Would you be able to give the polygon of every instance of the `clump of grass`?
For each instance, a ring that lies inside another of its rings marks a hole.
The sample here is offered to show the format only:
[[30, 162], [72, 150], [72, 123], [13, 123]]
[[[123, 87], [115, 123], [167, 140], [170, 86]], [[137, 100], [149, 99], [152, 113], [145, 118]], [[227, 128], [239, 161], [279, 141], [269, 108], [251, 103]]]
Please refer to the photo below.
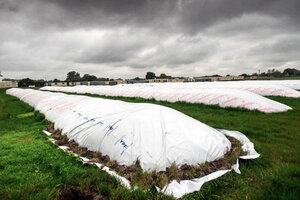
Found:
[[179, 176], [180, 171], [175, 162], [169, 167], [168, 166], [166, 170], [167, 176], [169, 179], [170, 180], [178, 179], [178, 174]]
[[45, 116], [38, 111], [34, 111], [34, 114], [35, 120], [40, 122], [44, 120], [45, 118]]
[[152, 179], [151, 173], [147, 172], [143, 172], [141, 165], [140, 167], [140, 162], [138, 159], [135, 164], [135, 169], [134, 178], [132, 180], [132, 184], [135, 185], [136, 185], [142, 188], [149, 188], [153, 182], [153, 177]]
[[229, 152], [228, 152], [224, 155], [224, 159], [228, 161], [231, 165], [235, 164], [237, 159], [238, 159], [239, 156], [245, 155], [248, 153], [246, 152], [242, 149], [242, 146], [240, 142], [236, 139], [232, 137], [229, 136], [225, 136], [230, 140], [231, 144], [231, 148]]

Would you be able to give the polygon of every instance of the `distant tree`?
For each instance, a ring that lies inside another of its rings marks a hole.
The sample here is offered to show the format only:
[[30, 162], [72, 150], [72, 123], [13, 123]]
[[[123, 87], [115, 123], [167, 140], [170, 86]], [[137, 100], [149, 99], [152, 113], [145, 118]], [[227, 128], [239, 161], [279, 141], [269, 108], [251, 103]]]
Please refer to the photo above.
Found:
[[279, 72], [281, 75], [281, 71], [280, 73], [277, 69], [276, 71], [273, 67], [273, 69], [268, 69], [266, 74], [261, 73], [263, 74], [260, 75], [265, 76], [271, 77], [269, 76], [276, 76], [274, 75], [279, 76]]
[[168, 78], [168, 77], [165, 73], [161, 73], [159, 77], [159, 78], [164, 79]]
[[260, 76], [264, 76], [262, 77], [267, 76], [267, 73], [263, 72], [262, 72], [262, 73], [258, 75]]
[[295, 76], [300, 75], [300, 70], [298, 70], [294, 68], [286, 68], [283, 72], [284, 75], [287, 76]]
[[75, 75], [75, 80], [73, 81], [80, 81], [80, 77], [81, 78], [79, 73], [77, 72]]
[[228, 77], [232, 75], [228, 74], [226, 76]]
[[267, 74], [271, 74], [272, 73], [271, 69], [268, 69], [267, 72]]
[[3, 77], [2, 73], [0, 71], [0, 77]]
[[142, 80], [138, 77], [136, 77], [132, 80]]
[[30, 85], [34, 85], [34, 80], [27, 78], [25, 79], [23, 79], [18, 82], [18, 87], [28, 87]]
[[214, 75], [211, 76], [213, 77], [222, 77], [220, 75], [216, 74]]
[[60, 80], [55, 78], [53, 81], [54, 82], [60, 82]]
[[45, 80], [41, 79], [39, 80], [34, 81], [34, 85], [37, 87], [41, 87], [45, 86], [45, 82], [46, 84]]
[[17, 79], [5, 78], [4, 77], [3, 81], [19, 81]]
[[151, 72], [147, 72], [145, 78], [148, 79], [155, 79], [156, 77], [155, 73]]
[[88, 74], [84, 74], [84, 76], [80, 79], [83, 81], [96, 81], [97, 79], [97, 77], [93, 75]]
[[275, 77], [282, 77], [283, 75], [284, 74], [279, 71], [277, 70], [273, 72], [272, 73], [271, 75]]
[[250, 77], [250, 75], [243, 73], [245, 74], [238, 75], [241, 76], [246, 77]]
[[108, 81], [110, 79], [101, 77], [96, 79], [99, 81]]
[[70, 72], [68, 72], [67, 75], [66, 81], [74, 82], [75, 81], [80, 81], [80, 74], [78, 72], [72, 71]]

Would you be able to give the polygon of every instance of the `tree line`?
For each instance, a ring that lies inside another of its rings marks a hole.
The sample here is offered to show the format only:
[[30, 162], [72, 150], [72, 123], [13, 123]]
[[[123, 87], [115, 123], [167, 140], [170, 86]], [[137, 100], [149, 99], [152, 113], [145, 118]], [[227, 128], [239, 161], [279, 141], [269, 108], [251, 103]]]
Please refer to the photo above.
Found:
[[288, 68], [284, 69], [281, 73], [279, 70], [271, 69], [267, 70], [267, 72], [257, 73], [253, 73], [252, 75], [246, 74], [241, 74], [240, 76], [248, 77], [252, 76], [267, 77], [283, 77], [296, 76], [300, 76], [300, 70], [293, 68]]
[[[293, 68], [287, 68], [282, 71], [282, 72], [278, 70], [272, 69], [267, 70], [267, 72], [248, 74], [244, 74], [246, 73], [239, 75], [246, 78], [249, 77], [254, 76], [270, 78], [271, 77], [283, 77], [296, 76], [300, 76], [300, 70]], [[66, 79], [62, 81], [67, 82], [93, 81], [114, 81], [114, 79], [104, 78], [99, 78], [94, 75], [88, 74], [84, 74], [82, 77], [79, 72], [73, 71], [71, 71], [67, 73]], [[37, 87], [43, 87], [47, 81], [43, 79], [35, 80], [29, 78], [25, 78], [20, 80], [5, 78], [4, 77], [3, 81], [18, 81], [18, 86], [21, 87], [27, 87], [31, 85], [33, 85]], [[170, 79], [175, 78], [164, 73], [162, 73], [158, 76], [153, 72], [147, 72], [144, 79]], [[56, 78], [55, 79], [48, 81], [51, 82], [61, 82], [61, 80], [60, 80]], [[134, 80], [141, 80], [144, 78], [135, 77]], [[213, 76], [220, 77], [220, 75], [216, 74], [215, 75], [211, 75]], [[0, 77], [2, 77], [3, 76], [0, 71]], [[230, 76], [229, 74], [226, 76]], [[182, 77], [178, 77], [176, 78], [180, 78]]]
[[[97, 78], [95, 75], [85, 74], [81, 77], [80, 73], [75, 71], [72, 71], [68, 72], [65, 80], [60, 80], [56, 78], [52, 80], [48, 81], [44, 80], [45, 79], [34, 80], [29, 78], [25, 78], [20, 80], [6, 78], [2, 80], [5, 81], [18, 81], [18, 87], [27, 87], [31, 85], [33, 85], [36, 87], [42, 87], [44, 86], [46, 82], [71, 82], [90, 81], [107, 81], [112, 80], [114, 79], [104, 78]], [[1, 72], [0, 74], [1, 76]]]
[[[283, 77], [296, 76], [300, 76], [300, 70], [293, 68], [287, 68], [280, 72], [279, 70], [271, 69], [267, 70], [267, 72], [257, 73], [249, 74], [245, 74], [245, 73], [238, 76], [250, 77], [252, 76], [269, 77]], [[145, 78], [148, 79], [158, 79], [156, 78], [165, 79], [171, 79], [172, 77], [173, 76], [168, 76], [165, 74], [163, 73], [159, 75], [161, 76], [156, 76], [154, 72], [147, 72]], [[216, 74], [215, 75], [211, 75], [212, 78], [213, 77], [221, 77], [220, 75]], [[232, 76], [229, 74], [225, 75], [228, 76]], [[137, 76], [135, 79], [139, 79]], [[210, 77], [210, 76], [203, 76], [206, 77]]]

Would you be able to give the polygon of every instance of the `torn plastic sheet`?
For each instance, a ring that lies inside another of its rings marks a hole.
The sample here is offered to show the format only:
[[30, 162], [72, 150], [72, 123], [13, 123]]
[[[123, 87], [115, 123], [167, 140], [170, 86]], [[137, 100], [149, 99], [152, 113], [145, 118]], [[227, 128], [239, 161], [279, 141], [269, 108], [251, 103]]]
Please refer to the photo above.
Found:
[[[179, 181], [173, 180], [161, 190], [157, 186], [156, 188], [157, 190], [166, 194], [174, 196], [175, 198], [179, 198], [187, 194], [200, 190], [203, 184], [210, 181], [218, 178], [233, 170], [240, 175], [239, 165], [238, 158], [237, 160], [236, 164], [232, 165], [232, 168], [227, 170], [219, 170], [207, 175], [202, 177], [189, 180], [183, 180]], [[241, 142], [242, 148], [248, 155], [240, 156], [239, 158], [244, 159], [254, 159], [258, 158], [261, 154], [258, 154], [254, 148], [254, 144], [243, 134], [240, 132], [221, 129], [217, 130], [225, 135], [233, 137]], [[89, 158], [81, 157], [74, 153], [73, 154], [81, 159], [83, 163], [94, 164], [99, 168], [113, 176], [118, 180], [119, 180], [122, 185], [129, 189], [131, 189], [130, 181], [124, 177], [119, 175], [108, 167], [96, 162], [90, 162]], [[60, 146], [58, 147], [64, 151], [72, 153], [73, 152], [69, 151], [67, 146]], [[43, 132], [49, 136], [52, 134], [45, 130]], [[55, 144], [55, 140], [52, 138], [49, 139]]]

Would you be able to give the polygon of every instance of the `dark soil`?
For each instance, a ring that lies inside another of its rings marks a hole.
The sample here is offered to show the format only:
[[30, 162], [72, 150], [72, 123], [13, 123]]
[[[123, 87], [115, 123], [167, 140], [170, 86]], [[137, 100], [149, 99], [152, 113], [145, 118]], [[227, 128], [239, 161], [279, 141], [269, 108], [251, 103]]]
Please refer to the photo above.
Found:
[[61, 187], [55, 199], [56, 200], [107, 200], [108, 198], [98, 194], [96, 192], [88, 190], [82, 190], [78, 187], [74, 186], [65, 186]]
[[[137, 185], [143, 188], [149, 188], [153, 183], [161, 189], [171, 181], [176, 180], [178, 181], [183, 180], [197, 178], [204, 176], [218, 170], [230, 169], [233, 164], [235, 164], [237, 158], [242, 155], [245, 155], [241, 147], [241, 143], [233, 137], [227, 136], [231, 143], [231, 150], [226, 153], [224, 157], [218, 160], [197, 165], [189, 165], [185, 164], [178, 168], [175, 163], [170, 166], [166, 168], [166, 171], [152, 172], [143, 172], [138, 160], [134, 165], [128, 166], [120, 165], [114, 160], [110, 160], [109, 156], [103, 155], [99, 152], [95, 152], [91, 151], [84, 147], [80, 147], [74, 140], [70, 140], [58, 130], [54, 130], [53, 123], [47, 127], [47, 130], [53, 134], [50, 136], [56, 140], [56, 144], [60, 146], [63, 145], [68, 146], [70, 151], [74, 152], [80, 156], [89, 158], [91, 162], [97, 162], [102, 164], [116, 171], [119, 175], [123, 176], [129, 180], [132, 185]], [[83, 195], [81, 194], [74, 194], [72, 187], [68, 194], [63, 194], [68, 196], [69, 194], [76, 195]], [[88, 196], [84, 199], [88, 199]]]

